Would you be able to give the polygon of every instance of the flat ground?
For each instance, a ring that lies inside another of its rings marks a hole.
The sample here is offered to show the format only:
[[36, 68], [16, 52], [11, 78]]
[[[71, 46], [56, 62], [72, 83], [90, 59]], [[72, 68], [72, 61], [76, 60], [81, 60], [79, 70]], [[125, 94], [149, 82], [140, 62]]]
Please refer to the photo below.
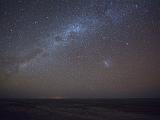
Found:
[[61, 99], [57, 100], [49, 99], [1, 99], [0, 102], [0, 120], [160, 120], [160, 99]]

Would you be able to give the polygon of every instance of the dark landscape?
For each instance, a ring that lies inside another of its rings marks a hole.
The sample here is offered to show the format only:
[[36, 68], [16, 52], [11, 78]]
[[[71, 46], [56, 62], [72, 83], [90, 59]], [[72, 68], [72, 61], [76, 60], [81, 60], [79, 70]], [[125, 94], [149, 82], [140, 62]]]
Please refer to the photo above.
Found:
[[0, 102], [0, 120], [53, 120], [159, 120], [160, 118], [160, 99], [1, 99]]

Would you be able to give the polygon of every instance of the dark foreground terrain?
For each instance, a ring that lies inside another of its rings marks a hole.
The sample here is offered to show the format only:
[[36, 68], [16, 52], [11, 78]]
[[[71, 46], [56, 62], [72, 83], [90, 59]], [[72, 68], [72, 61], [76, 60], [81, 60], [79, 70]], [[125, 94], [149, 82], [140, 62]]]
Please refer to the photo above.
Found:
[[0, 102], [0, 120], [160, 120], [160, 99], [107, 99], [109, 100], [103, 99], [61, 99], [57, 100], [49, 99], [1, 99]]

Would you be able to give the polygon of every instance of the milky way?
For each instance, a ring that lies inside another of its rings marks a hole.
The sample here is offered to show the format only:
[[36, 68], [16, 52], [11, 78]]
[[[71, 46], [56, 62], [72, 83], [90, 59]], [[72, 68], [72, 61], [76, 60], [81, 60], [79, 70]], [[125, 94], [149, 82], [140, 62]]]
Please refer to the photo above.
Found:
[[1, 0], [0, 3], [0, 65], [0, 93], [1, 97], [62, 97], [66, 98], [71, 97], [89, 98], [106, 97], [154, 97], [159, 96], [159, 92], [160, 84], [159, 80], [160, 64], [159, 48], [160, 42], [160, 2], [157, 0], [101, 0], [36, 0], [32, 1], [26, 0]]

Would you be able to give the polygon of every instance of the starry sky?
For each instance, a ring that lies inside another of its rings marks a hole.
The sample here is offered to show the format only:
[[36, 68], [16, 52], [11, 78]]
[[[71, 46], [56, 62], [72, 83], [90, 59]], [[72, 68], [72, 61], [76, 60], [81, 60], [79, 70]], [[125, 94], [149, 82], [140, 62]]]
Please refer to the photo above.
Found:
[[0, 97], [53, 98], [115, 98], [138, 97], [160, 97], [160, 11], [160, 0], [0, 0]]

